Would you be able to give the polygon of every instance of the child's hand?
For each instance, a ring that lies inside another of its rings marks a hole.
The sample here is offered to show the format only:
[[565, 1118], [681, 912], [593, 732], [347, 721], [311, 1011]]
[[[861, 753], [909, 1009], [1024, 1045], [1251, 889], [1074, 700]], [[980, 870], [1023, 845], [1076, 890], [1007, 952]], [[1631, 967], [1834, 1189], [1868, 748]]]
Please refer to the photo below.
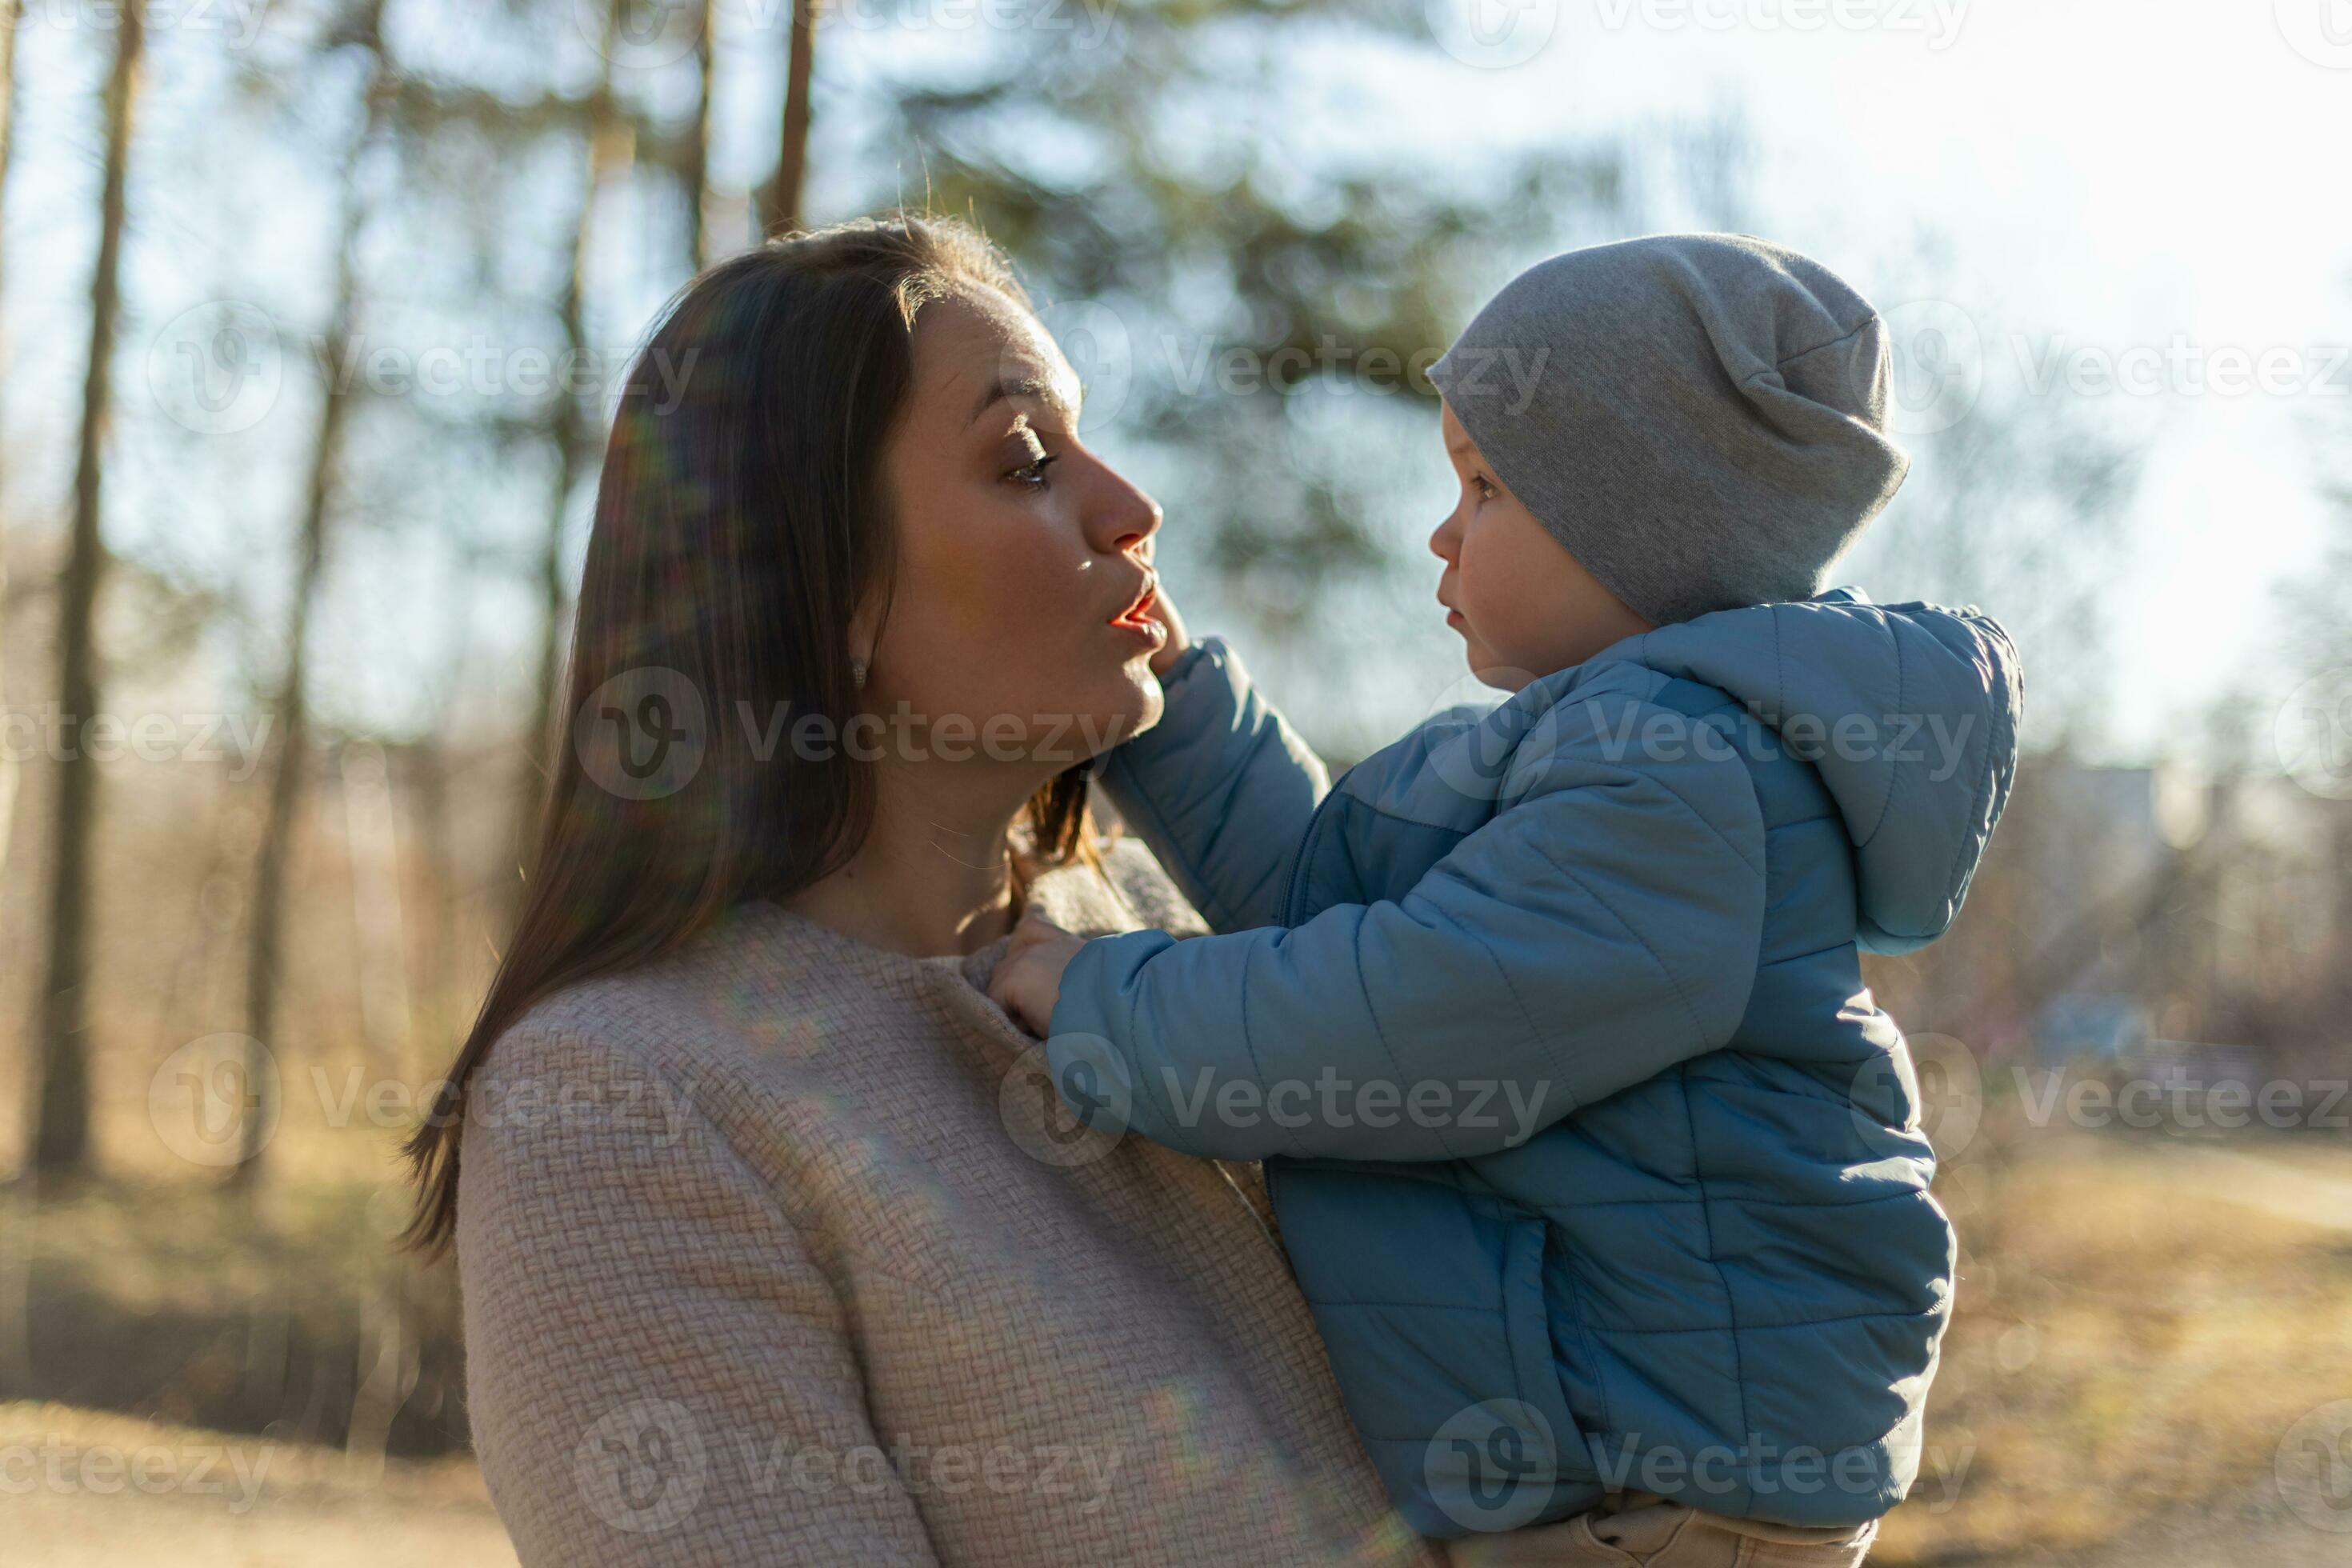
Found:
[[1008, 949], [992, 973], [987, 994], [1040, 1039], [1047, 1037], [1064, 972], [1085, 941], [1031, 911], [1025, 913], [1012, 933]]

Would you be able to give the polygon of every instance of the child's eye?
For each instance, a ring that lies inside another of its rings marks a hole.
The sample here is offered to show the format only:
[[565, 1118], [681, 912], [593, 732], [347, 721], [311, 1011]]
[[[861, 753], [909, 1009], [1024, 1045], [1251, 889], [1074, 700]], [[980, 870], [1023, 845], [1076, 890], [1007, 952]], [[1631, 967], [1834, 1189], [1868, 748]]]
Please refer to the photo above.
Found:
[[1473, 474], [1472, 481], [1481, 500], [1492, 500], [1499, 494], [1499, 490], [1483, 474]]
[[1044, 470], [1059, 459], [1055, 454], [1041, 454], [1032, 461], [1010, 471], [1006, 476], [1009, 480], [1039, 489], [1045, 489], [1049, 485]]

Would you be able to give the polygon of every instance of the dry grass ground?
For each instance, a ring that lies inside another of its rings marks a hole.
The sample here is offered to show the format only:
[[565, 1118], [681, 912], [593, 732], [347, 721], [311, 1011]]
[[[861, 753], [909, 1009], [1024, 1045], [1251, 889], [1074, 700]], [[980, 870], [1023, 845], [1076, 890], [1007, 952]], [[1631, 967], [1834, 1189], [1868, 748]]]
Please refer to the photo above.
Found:
[[322, 1177], [270, 1184], [253, 1202], [199, 1184], [78, 1185], [27, 1202], [20, 1183], [0, 1207], [0, 1399], [116, 1411], [184, 1426], [419, 1458], [463, 1451], [462, 1373], [455, 1282], [447, 1269], [423, 1270], [390, 1245], [405, 1210], [398, 1188]]
[[7, 1488], [7, 1561], [108, 1568], [169, 1563], [184, 1568], [353, 1568], [362, 1564], [512, 1565], [516, 1559], [470, 1461], [466, 1457], [369, 1464], [320, 1446], [268, 1441], [55, 1405], [0, 1405], [0, 1485]]
[[[2046, 1563], [2077, 1568], [2314, 1568], [2352, 1562], [2352, 1494], [2336, 1512], [2313, 1471], [2323, 1451], [2289, 1439], [2297, 1420], [2352, 1395], [2352, 1146], [2306, 1138], [2211, 1144], [2076, 1132], [1992, 1135], [1938, 1180], [1965, 1246], [1958, 1309], [1930, 1411], [1927, 1461], [1912, 1500], [1888, 1520], [1874, 1563], [1892, 1568]], [[513, 1560], [463, 1446], [454, 1304], [446, 1276], [424, 1276], [391, 1257], [385, 1241], [401, 1211], [375, 1135], [281, 1170], [257, 1206], [191, 1183], [103, 1184], [0, 1205], [2, 1279], [30, 1310], [29, 1357], [1, 1374], [0, 1446], [8, 1560], [42, 1563], [503, 1563]], [[394, 1419], [381, 1392], [411, 1387]], [[189, 1475], [204, 1454], [214, 1456], [199, 1488]]]
[[2088, 1563], [2113, 1550], [2137, 1564], [2352, 1563], [2352, 1496], [2330, 1507], [2323, 1489], [2352, 1475], [2314, 1476], [2320, 1454], [2291, 1435], [2304, 1417], [2352, 1397], [2352, 1205], [2326, 1201], [2352, 1188], [2352, 1146], [2301, 1139], [2229, 1146], [2062, 1132], [2019, 1140], [2000, 1160], [1953, 1165], [1938, 1184], [1964, 1243], [1962, 1276], [1944, 1363], [1929, 1404], [1927, 1466], [1910, 1500], [1888, 1519], [1874, 1562], [1890, 1567], [1960, 1563]]

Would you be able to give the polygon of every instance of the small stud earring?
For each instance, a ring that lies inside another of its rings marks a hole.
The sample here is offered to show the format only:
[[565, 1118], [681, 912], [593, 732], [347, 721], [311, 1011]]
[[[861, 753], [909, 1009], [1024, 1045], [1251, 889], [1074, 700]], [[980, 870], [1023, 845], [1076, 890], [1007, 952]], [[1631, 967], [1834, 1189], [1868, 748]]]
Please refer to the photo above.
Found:
[[854, 686], [861, 689], [866, 685], [867, 677], [867, 666], [866, 661], [861, 659], [852, 659], [851, 666]]

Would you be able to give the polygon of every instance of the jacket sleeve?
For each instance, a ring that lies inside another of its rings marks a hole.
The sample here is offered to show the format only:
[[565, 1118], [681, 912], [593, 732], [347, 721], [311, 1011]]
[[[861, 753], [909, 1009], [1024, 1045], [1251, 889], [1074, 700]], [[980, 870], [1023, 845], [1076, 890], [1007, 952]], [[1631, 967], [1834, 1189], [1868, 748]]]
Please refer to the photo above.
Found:
[[1743, 1015], [1756, 973], [1766, 896], [1761, 816], [1748, 769], [1717, 731], [1622, 695], [1585, 703], [1528, 773], [1526, 791], [1460, 841], [1399, 899], [1328, 908], [1297, 927], [1176, 940], [1151, 931], [1095, 940], [1066, 970], [1046, 1049], [1057, 1087], [1082, 1114], [1116, 1116], [1150, 1139], [1197, 1155], [1244, 1159], [1276, 1155], [1404, 1161], [1469, 1157], [1513, 1146], [1572, 1110], [1727, 1043]]
[[1293, 854], [1330, 781], [1325, 763], [1255, 689], [1240, 658], [1218, 637], [1203, 638], [1177, 661], [1163, 682], [1166, 707], [1158, 725], [1106, 753], [1096, 777], [1122, 817], [1132, 826], [1213, 931], [1230, 931], [1273, 924], [1278, 916]]
[[[462, 1151], [458, 1238], [472, 1422], [488, 1487], [524, 1564], [597, 1565], [822, 1561], [934, 1563], [924, 1524], [871, 1426], [863, 1381], [841, 1301], [767, 1187], [684, 1092], [627, 1054], [527, 1025], [501, 1038], [469, 1097]], [[818, 1477], [793, 1468], [813, 1458], [833, 1467]]]

